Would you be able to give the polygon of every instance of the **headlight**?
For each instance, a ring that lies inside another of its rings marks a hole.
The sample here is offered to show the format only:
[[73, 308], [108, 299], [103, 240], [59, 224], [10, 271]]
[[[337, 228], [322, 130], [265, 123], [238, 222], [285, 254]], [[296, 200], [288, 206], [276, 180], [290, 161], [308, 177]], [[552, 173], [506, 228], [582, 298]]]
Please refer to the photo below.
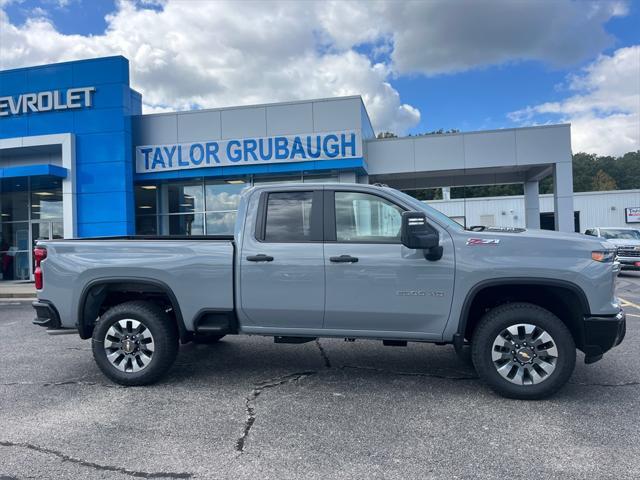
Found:
[[606, 262], [611, 262], [615, 260], [616, 254], [616, 250], [608, 249], [609, 250], [592, 251], [591, 258], [596, 261], [605, 263]]

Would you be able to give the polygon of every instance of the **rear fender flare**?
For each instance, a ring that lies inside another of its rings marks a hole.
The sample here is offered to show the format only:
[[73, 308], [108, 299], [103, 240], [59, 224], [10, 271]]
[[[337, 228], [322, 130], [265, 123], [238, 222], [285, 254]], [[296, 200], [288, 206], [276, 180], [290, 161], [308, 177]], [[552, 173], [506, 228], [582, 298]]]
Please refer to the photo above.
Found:
[[118, 277], [103, 278], [95, 279], [88, 283], [83, 289], [80, 296], [78, 304], [78, 314], [76, 323], [80, 338], [85, 339], [91, 338], [93, 329], [93, 323], [97, 317], [98, 309], [105, 297], [108, 289], [99, 287], [105, 287], [116, 284], [123, 284], [140, 286], [143, 290], [145, 286], [151, 286], [167, 295], [174, 312], [181, 342], [185, 342], [190, 339], [191, 333], [186, 328], [177, 298], [169, 286], [165, 283], [161, 281], [153, 279], [130, 277], [122, 278]]

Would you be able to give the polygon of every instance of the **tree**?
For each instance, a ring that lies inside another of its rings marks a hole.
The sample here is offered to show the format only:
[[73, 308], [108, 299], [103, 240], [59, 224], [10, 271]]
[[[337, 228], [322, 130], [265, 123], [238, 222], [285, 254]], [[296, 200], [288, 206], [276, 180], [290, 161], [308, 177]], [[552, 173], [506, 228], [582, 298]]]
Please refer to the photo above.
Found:
[[386, 131], [385, 131], [377, 134], [376, 138], [378, 139], [393, 138], [397, 138], [398, 136], [394, 133]]
[[602, 170], [598, 170], [593, 181], [593, 191], [603, 191], [616, 190], [617, 188], [615, 180], [608, 174]]

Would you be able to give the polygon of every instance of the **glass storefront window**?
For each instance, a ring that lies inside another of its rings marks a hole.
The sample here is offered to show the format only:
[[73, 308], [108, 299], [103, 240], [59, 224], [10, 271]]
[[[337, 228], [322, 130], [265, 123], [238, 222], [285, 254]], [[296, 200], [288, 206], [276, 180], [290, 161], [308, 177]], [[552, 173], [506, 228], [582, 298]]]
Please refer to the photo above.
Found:
[[181, 214], [177, 215], [159, 215], [160, 234], [165, 235], [204, 235], [204, 214]]
[[206, 233], [210, 235], [224, 234], [232, 234], [234, 230], [237, 210], [240, 201], [241, 193], [248, 185], [244, 183], [232, 183], [207, 181], [205, 187], [206, 199], [205, 197], [206, 215]]
[[0, 181], [0, 214], [2, 222], [11, 221], [17, 221], [28, 220], [29, 213], [28, 210], [29, 201], [28, 194], [28, 178], [7, 178]]
[[157, 235], [157, 216], [153, 215], [146, 215], [142, 216], [136, 216], [136, 233], [139, 235]]
[[305, 174], [303, 177], [303, 183], [339, 183], [338, 175], [328, 175], [308, 174], [310, 175]]
[[0, 223], [0, 251], [6, 251], [29, 250], [29, 226], [28, 222], [3, 223]]
[[291, 175], [278, 177], [272, 176], [274, 177], [262, 177], [254, 178], [253, 185], [262, 185], [282, 183], [299, 183], [303, 181], [301, 173], [296, 175]]
[[282, 183], [317, 182], [322, 183], [339, 181], [336, 171], [328, 171], [322, 174], [306, 172], [283, 176], [243, 176], [222, 180], [199, 178], [186, 181], [175, 181], [135, 185], [136, 215], [136, 233], [140, 235], [194, 235], [198, 234], [219, 235], [228, 235], [233, 233], [242, 191], [249, 186]]
[[63, 214], [62, 183], [61, 179], [49, 177], [33, 177], [31, 180], [31, 220], [62, 218]]
[[157, 205], [157, 198], [158, 186], [150, 184], [148, 185], [136, 185], [135, 190], [136, 211], [136, 215], [141, 215], [154, 214], [158, 212]]
[[246, 184], [234, 184], [214, 182], [207, 182], [205, 187], [206, 193], [206, 211], [210, 212], [233, 211], [237, 210], [240, 199], [241, 193], [248, 185]]
[[208, 235], [229, 235], [233, 234], [237, 215], [237, 210], [232, 212], [210, 212], [206, 214], [206, 226]]
[[14, 223], [0, 223], [0, 259], [2, 271], [2, 280], [28, 280], [30, 275], [29, 264], [29, 222], [16, 222]]
[[30, 280], [32, 268], [30, 263], [31, 251], [37, 240], [44, 240], [64, 238], [62, 179], [48, 176], [34, 176], [30, 177], [8, 178], [0, 180], [0, 280]]
[[183, 213], [204, 212], [204, 199], [203, 184], [200, 180], [199, 182], [175, 183], [168, 184], [166, 190], [168, 198], [168, 213]]

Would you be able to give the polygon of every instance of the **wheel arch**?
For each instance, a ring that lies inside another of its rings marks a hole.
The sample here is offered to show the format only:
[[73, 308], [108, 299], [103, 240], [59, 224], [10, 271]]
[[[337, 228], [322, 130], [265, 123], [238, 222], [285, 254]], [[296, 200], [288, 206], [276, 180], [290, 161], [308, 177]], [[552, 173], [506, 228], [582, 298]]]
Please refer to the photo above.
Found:
[[525, 301], [546, 308], [560, 318], [567, 326], [571, 332], [577, 346], [581, 347], [584, 343], [584, 329], [581, 323], [585, 316], [589, 315], [590, 309], [586, 294], [577, 284], [568, 281], [553, 279], [538, 279], [515, 277], [481, 281], [472, 287], [467, 294], [462, 307], [457, 330], [454, 340], [454, 344], [462, 345], [465, 339], [470, 337], [482, 315], [487, 307], [491, 308], [501, 304], [516, 301]]
[[152, 301], [158, 301], [162, 299], [169, 304], [173, 313], [172, 317], [177, 324], [180, 340], [185, 343], [190, 337], [190, 333], [186, 328], [180, 307], [177, 298], [171, 288], [165, 283], [157, 279], [122, 277], [110, 277], [91, 280], [84, 288], [80, 295], [78, 305], [77, 326], [79, 334], [82, 339], [91, 338], [96, 319], [101, 313], [106, 301], [110, 298], [117, 299], [119, 295], [123, 298], [119, 301], [115, 299], [115, 303], [109, 303], [109, 307], [133, 299], [142, 300], [148, 299]]

